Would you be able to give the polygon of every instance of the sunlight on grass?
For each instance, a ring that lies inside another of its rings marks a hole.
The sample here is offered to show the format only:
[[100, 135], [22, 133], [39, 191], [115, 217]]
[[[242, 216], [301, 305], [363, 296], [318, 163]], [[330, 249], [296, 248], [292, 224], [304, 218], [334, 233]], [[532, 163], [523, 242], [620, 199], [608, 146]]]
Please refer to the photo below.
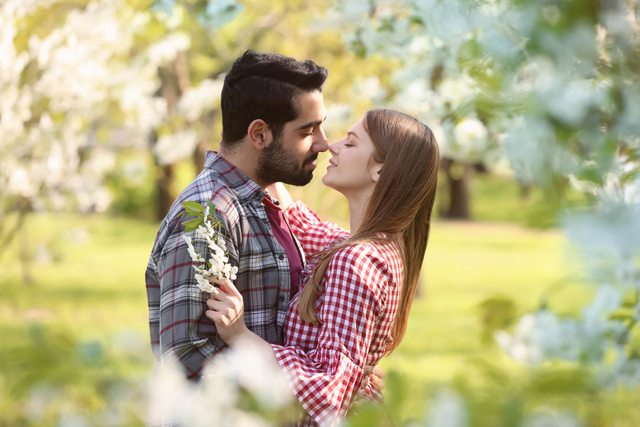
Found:
[[558, 284], [565, 284], [565, 294], [570, 294], [573, 298], [555, 298], [552, 294], [550, 304], [558, 304], [565, 313], [572, 314], [591, 297], [587, 287], [580, 286], [579, 267], [572, 258], [563, 236], [558, 231], [532, 231], [516, 225], [502, 224], [437, 221], [434, 225], [423, 269], [421, 295], [414, 303], [406, 336], [398, 350], [382, 362], [383, 369], [398, 370], [413, 379], [428, 381], [440, 381], [449, 380], [456, 375], [469, 357], [475, 357], [480, 354], [493, 355], [496, 349], [481, 344], [478, 306], [484, 299], [497, 295], [513, 299], [522, 313], [536, 308], [541, 294]]
[[[76, 397], [82, 390], [113, 378], [112, 388], [143, 382], [151, 376], [153, 360], [148, 339], [148, 318], [144, 273], [158, 224], [138, 220], [105, 216], [53, 215], [34, 215], [29, 222], [30, 250], [34, 255], [44, 247], [48, 256], [32, 263], [33, 285], [23, 285], [16, 241], [0, 263], [0, 331], [4, 344], [0, 351], [0, 362], [7, 361], [0, 369], [0, 381], [9, 391], [39, 385], [38, 374], [60, 388], [62, 402], [71, 400], [91, 414], [112, 391], [98, 387], [85, 398]], [[420, 293], [413, 306], [407, 333], [401, 346], [380, 365], [403, 385], [403, 392], [422, 399], [398, 403], [398, 410], [419, 414], [432, 385], [455, 379], [479, 358], [498, 360], [510, 371], [516, 367], [494, 346], [481, 343], [478, 304], [488, 297], [500, 295], [515, 301], [520, 313], [537, 308], [541, 295], [550, 289], [549, 304], [568, 315], [575, 315], [579, 306], [589, 300], [588, 288], [580, 286], [579, 267], [572, 259], [565, 240], [558, 231], [534, 231], [512, 224], [435, 221], [424, 265]], [[345, 225], [342, 201], [330, 193], [319, 193], [309, 204], [333, 213], [329, 216]], [[40, 360], [42, 348], [39, 336], [50, 337], [50, 352], [56, 353], [43, 372], [28, 364]], [[19, 405], [6, 404], [12, 419], [20, 419]], [[133, 409], [127, 409], [135, 420], [142, 416]], [[400, 393], [391, 386], [388, 393]], [[16, 358], [23, 360], [17, 365], [12, 362]]]
[[[413, 307], [407, 335], [398, 351], [383, 362], [384, 369], [398, 369], [425, 380], [450, 378], [467, 356], [484, 350], [480, 344], [477, 306], [483, 299], [497, 294], [512, 298], [523, 312], [535, 308], [541, 293], [555, 283], [578, 280], [576, 270], [569, 260], [563, 237], [556, 231], [537, 232], [525, 229], [517, 225], [436, 221], [424, 266], [420, 294]], [[30, 287], [22, 285], [18, 260], [14, 250], [4, 259], [0, 282], [0, 327], [18, 332], [32, 322], [57, 325], [84, 339], [105, 340], [123, 330], [133, 331], [141, 341], [147, 342], [147, 311], [144, 275], [147, 260], [157, 229], [157, 225], [129, 219], [102, 217], [59, 217], [45, 215], [32, 218], [29, 228], [37, 237], [32, 245], [45, 244], [56, 247], [58, 260], [46, 265], [33, 264], [35, 283]], [[585, 291], [579, 291], [571, 299], [561, 298], [568, 313], [586, 300]]]

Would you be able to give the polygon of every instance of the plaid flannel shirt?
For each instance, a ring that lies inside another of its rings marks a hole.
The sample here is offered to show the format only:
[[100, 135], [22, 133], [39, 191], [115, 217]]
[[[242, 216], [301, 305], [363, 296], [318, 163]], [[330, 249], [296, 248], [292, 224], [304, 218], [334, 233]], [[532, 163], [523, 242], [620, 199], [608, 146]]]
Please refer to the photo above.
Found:
[[[151, 343], [156, 362], [179, 361], [189, 378], [201, 377], [203, 365], [226, 345], [220, 339], [216, 340], [215, 324], [205, 316], [209, 295], [198, 288], [184, 236], [190, 235], [198, 252], [208, 259], [210, 251], [201, 239], [195, 240], [194, 232], [185, 233], [183, 224], [184, 218], [176, 216], [185, 210], [180, 203], [184, 201], [195, 201], [203, 205], [209, 199], [216, 205], [215, 217], [222, 222], [226, 231], [226, 245], [230, 263], [239, 268], [235, 285], [243, 296], [245, 307], [244, 316], [247, 327], [269, 343], [284, 343], [283, 328], [290, 298], [290, 276], [289, 263], [284, 250], [275, 238], [262, 203], [265, 192], [238, 169], [214, 152], [209, 151], [206, 156], [204, 170], [177, 198], [161, 225], [153, 247], [146, 272], [146, 284], [148, 300]], [[298, 242], [297, 246], [304, 263], [304, 258]]]
[[[335, 426], [347, 413], [355, 393], [362, 382], [364, 365], [375, 366], [385, 354], [388, 345], [392, 342], [391, 331], [396, 314], [403, 274], [403, 267], [397, 246], [393, 243], [383, 244], [368, 242], [339, 250], [332, 258], [326, 269], [322, 286], [317, 296], [316, 309], [321, 322], [317, 325], [306, 322], [300, 318], [298, 311], [299, 292], [292, 301], [285, 325], [286, 346], [272, 344], [276, 356], [283, 369], [293, 391], [308, 415], [297, 426]], [[297, 202], [285, 211], [293, 232], [299, 240], [308, 257], [347, 237], [349, 232], [334, 224], [321, 222], [318, 217], [301, 202]], [[369, 383], [364, 395], [374, 401], [382, 397]], [[311, 257], [301, 277], [308, 277], [316, 260]]]

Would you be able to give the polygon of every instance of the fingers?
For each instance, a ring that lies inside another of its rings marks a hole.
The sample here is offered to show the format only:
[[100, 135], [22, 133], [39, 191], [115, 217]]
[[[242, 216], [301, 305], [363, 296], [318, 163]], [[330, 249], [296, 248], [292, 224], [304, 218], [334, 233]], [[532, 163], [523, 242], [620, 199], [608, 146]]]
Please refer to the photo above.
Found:
[[207, 306], [208, 306], [210, 310], [220, 311], [223, 310], [229, 306], [224, 302], [216, 299], [211, 298], [207, 300]]
[[221, 313], [217, 311], [212, 310], [208, 310], [205, 312], [205, 316], [211, 320], [217, 325], [223, 324], [223, 317]]
[[206, 278], [210, 283], [219, 285], [220, 289], [225, 292], [231, 295], [239, 296], [241, 295], [231, 280], [227, 278], [222, 277], [218, 279], [214, 276], [210, 276]]
[[376, 368], [369, 365], [365, 365], [363, 373], [364, 376], [366, 377], [370, 375], [374, 372], [374, 368]]
[[365, 365], [363, 372], [363, 381], [361, 385], [361, 391], [365, 388], [367, 383], [367, 379], [377, 390], [382, 391], [385, 386], [384, 382], [386, 375], [385, 371], [378, 366], [373, 366]]
[[382, 392], [385, 386], [384, 381], [384, 380], [380, 378], [375, 375], [370, 375], [369, 377], [369, 381], [378, 391]]
[[241, 297], [241, 295], [235, 286], [232, 281], [226, 278], [222, 278], [214, 281], [216, 282], [215, 283], [219, 284], [220, 286], [227, 294], [238, 297]]
[[225, 326], [229, 324], [231, 320], [231, 314], [226, 304], [220, 301], [210, 299], [206, 302], [209, 309], [205, 312], [205, 316], [214, 322], [218, 326]]
[[383, 369], [378, 366], [375, 366], [373, 369], [373, 375], [374, 375], [384, 381], [384, 380], [386, 377], [386, 373]]
[[212, 320], [218, 326], [226, 326], [235, 322], [242, 316], [244, 309], [242, 296], [237, 290], [231, 281], [227, 279], [212, 279], [211, 283], [218, 283], [222, 286], [228, 286], [227, 293], [221, 291], [218, 293], [212, 293], [211, 298], [206, 301], [207, 306], [209, 310], [205, 312], [206, 317]]

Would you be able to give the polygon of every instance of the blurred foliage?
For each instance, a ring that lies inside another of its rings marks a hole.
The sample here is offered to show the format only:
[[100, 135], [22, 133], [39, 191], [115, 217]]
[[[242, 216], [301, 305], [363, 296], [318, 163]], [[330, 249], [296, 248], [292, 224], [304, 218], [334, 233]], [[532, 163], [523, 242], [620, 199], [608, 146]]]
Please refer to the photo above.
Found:
[[99, 341], [79, 341], [67, 328], [34, 322], [26, 326], [22, 338], [2, 347], [0, 351], [0, 363], [2, 367], [2, 400], [13, 405], [5, 404], [0, 416], [0, 425], [50, 426], [71, 425], [74, 419], [79, 420], [91, 418], [100, 420], [97, 425], [111, 425], [130, 426], [139, 425], [142, 413], [140, 405], [144, 400], [146, 379], [148, 374], [148, 358], [138, 354], [139, 347], [137, 343], [125, 340], [107, 346]]
[[110, 207], [110, 211], [116, 214], [151, 219], [153, 214], [152, 208], [155, 200], [155, 191], [153, 169], [154, 171], [153, 160], [149, 153], [130, 152], [121, 154], [114, 170], [105, 178], [114, 198]]
[[[88, 425], [140, 425], [144, 416], [144, 401], [153, 360], [148, 342], [147, 308], [143, 280], [144, 268], [158, 225], [146, 221], [100, 216], [44, 215], [34, 215], [30, 224], [35, 246], [43, 244], [49, 249], [54, 242], [60, 261], [43, 261], [36, 264], [34, 288], [25, 288], [20, 283], [16, 252], [10, 249], [0, 265], [0, 336], [4, 337], [0, 355], [0, 381], [6, 394], [0, 400], [0, 425], [69, 425], [80, 417]], [[399, 349], [383, 361], [383, 367], [389, 374], [387, 395], [389, 411], [404, 425], [411, 419], [422, 420], [436, 386], [455, 377], [470, 355], [485, 354], [492, 358], [496, 349], [484, 348], [478, 338], [481, 330], [476, 309], [478, 302], [496, 293], [512, 297], [522, 310], [536, 305], [537, 285], [572, 273], [563, 259], [563, 239], [555, 232], [534, 233], [509, 224], [462, 224], [438, 222], [434, 227], [423, 275], [423, 297], [414, 303], [406, 337]], [[109, 417], [116, 412], [120, 421], [109, 424]], [[493, 266], [501, 262], [508, 266], [497, 272]], [[321, 201], [312, 207], [320, 210], [324, 207]], [[36, 418], [38, 413], [49, 414], [43, 419]], [[15, 355], [21, 359], [3, 363]], [[574, 297], [569, 300], [577, 304], [581, 299]], [[112, 397], [117, 391], [124, 398]]]
[[[597, 2], [582, 0], [532, 2], [476, 1], [338, 2], [345, 14], [336, 16], [332, 1], [282, 1], [134, 0], [126, 4], [136, 12], [150, 12], [143, 31], [135, 33], [130, 51], [113, 56], [117, 63], [139, 64], [144, 52], [173, 36], [187, 35], [188, 43], [172, 47], [170, 58], [153, 69], [154, 99], [168, 86], [178, 84], [178, 97], [222, 76], [236, 57], [249, 48], [314, 60], [331, 71], [324, 94], [331, 119], [327, 123], [328, 139], [337, 139], [364, 110], [382, 103], [407, 111], [411, 107], [449, 142], [453, 153], [475, 158], [486, 149], [506, 146], [519, 182], [492, 173], [475, 176], [472, 212], [483, 221], [511, 221], [547, 228], [561, 223], [572, 238], [592, 250], [582, 267], [567, 262], [563, 240], [554, 230], [538, 233], [503, 224], [437, 223], [431, 239], [422, 280], [426, 297], [415, 302], [406, 340], [382, 365], [389, 373], [387, 382], [388, 410], [398, 425], [501, 426], [639, 426], [637, 389], [632, 388], [639, 372], [632, 363], [640, 358], [637, 289], [626, 293], [609, 318], [623, 329], [598, 331], [600, 341], [578, 349], [579, 364], [553, 358], [525, 369], [488, 344], [499, 330], [521, 326], [515, 317], [537, 309], [527, 320], [550, 319], [567, 330], [539, 327], [529, 341], [572, 337], [592, 300], [608, 309], [618, 301], [582, 285], [594, 281], [590, 273], [603, 262], [607, 283], [639, 284], [635, 201], [632, 188], [638, 177], [638, 6], [629, 0]], [[144, 417], [144, 397], [153, 359], [148, 348], [143, 269], [158, 225], [124, 218], [37, 214], [28, 225], [36, 288], [25, 288], [18, 283], [18, 244], [6, 245], [0, 277], [0, 425], [139, 425]], [[114, 196], [111, 212], [149, 218], [151, 201], [157, 196], [154, 182], [163, 172], [146, 145], [131, 147], [126, 144], [115, 147], [116, 157], [105, 181]], [[210, 96], [193, 118], [178, 107], [161, 116], [153, 128], [160, 138], [190, 128], [207, 147], [215, 147], [221, 118]], [[68, 14], [87, 9], [88, 1], [60, 1], [20, 18], [14, 44], [17, 53], [27, 52], [32, 34], [43, 38], [64, 24]], [[76, 137], [90, 131], [96, 147], [105, 147], [128, 116], [111, 101], [83, 110]], [[324, 217], [345, 225], [346, 203], [315, 180], [310, 186], [291, 190]], [[198, 170], [187, 156], [174, 163], [172, 192], [180, 191]], [[32, 57], [15, 83], [21, 90], [34, 85], [43, 74]], [[45, 97], [30, 105], [24, 124], [31, 129], [50, 108], [51, 100]], [[377, 409], [362, 407], [353, 425], [373, 425], [382, 419]], [[1, 201], [12, 221], [20, 198], [12, 194]], [[616, 366], [616, 372], [598, 372], [597, 363], [610, 369], [617, 356], [630, 364]], [[65, 123], [65, 111], [50, 110], [54, 123]], [[590, 317], [597, 326], [605, 322], [602, 309]], [[252, 410], [261, 405], [250, 399], [245, 406]], [[87, 151], [79, 150], [78, 159], [87, 161]], [[597, 346], [605, 339], [617, 348]], [[560, 218], [568, 211], [585, 215]], [[553, 285], [539, 298], [539, 292], [549, 283]]]

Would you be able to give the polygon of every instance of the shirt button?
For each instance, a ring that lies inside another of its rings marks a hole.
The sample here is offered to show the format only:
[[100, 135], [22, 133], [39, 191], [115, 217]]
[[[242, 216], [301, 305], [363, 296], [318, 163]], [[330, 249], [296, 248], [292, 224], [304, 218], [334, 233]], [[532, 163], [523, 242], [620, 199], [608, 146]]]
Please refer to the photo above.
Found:
[[285, 298], [284, 295], [280, 295], [278, 298], [279, 303], [280, 302], [284, 302]]
[[280, 254], [279, 257], [280, 260], [283, 260], [284, 259], [284, 255], [282, 254]]

